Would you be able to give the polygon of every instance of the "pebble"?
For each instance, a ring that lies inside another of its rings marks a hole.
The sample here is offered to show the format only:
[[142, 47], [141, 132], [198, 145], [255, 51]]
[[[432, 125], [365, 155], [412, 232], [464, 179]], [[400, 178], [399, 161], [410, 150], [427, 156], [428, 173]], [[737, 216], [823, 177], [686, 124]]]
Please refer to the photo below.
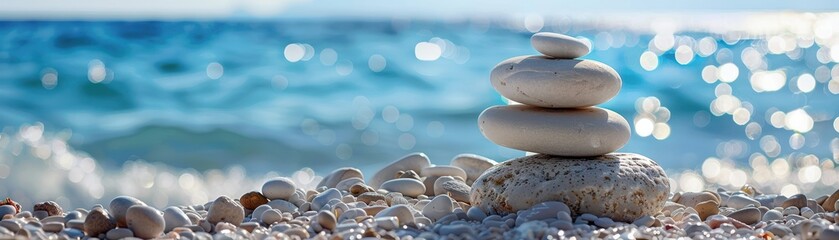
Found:
[[10, 205], [4, 205], [0, 206], [0, 219], [4, 219], [2, 218], [6, 215], [13, 215], [13, 216], [17, 214], [17, 212], [16, 208]]
[[460, 154], [453, 158], [450, 164], [454, 166], [458, 167], [465, 171], [467, 176], [466, 181], [467, 185], [472, 185], [475, 179], [476, 179], [484, 172], [488, 169], [498, 164], [497, 162], [488, 158], [479, 155], [473, 154]]
[[80, 219], [74, 219], [76, 220], [71, 220], [66, 223], [67, 228], [71, 228], [80, 230], [84, 230], [84, 220]]
[[765, 231], [770, 232], [777, 236], [782, 238], [788, 235], [792, 234], [792, 230], [788, 227], [782, 224], [771, 224], [764, 228]]
[[111, 217], [107, 211], [102, 208], [93, 208], [86, 217], [84, 221], [84, 230], [88, 236], [95, 237], [100, 234], [105, 233], [112, 229], [116, 228], [116, 221]]
[[340, 200], [342, 196], [341, 192], [337, 189], [334, 188], [330, 188], [325, 191], [314, 196], [314, 197], [311, 202], [311, 208], [314, 210], [319, 210], [323, 208], [329, 201], [334, 199], [338, 199]]
[[793, 206], [791, 206], [784, 208], [783, 211], [784, 216], [795, 215], [799, 214], [800, 212], [800, 211], [797, 207]]
[[375, 216], [376, 218], [385, 217], [397, 217], [399, 225], [403, 225], [414, 222], [414, 216], [410, 209], [405, 205], [398, 205], [386, 208], [378, 212]]
[[62, 215], [64, 212], [60, 205], [53, 201], [44, 201], [46, 202], [36, 203], [33, 207], [33, 212], [39, 211], [43, 211], [47, 212], [48, 216], [51, 216]]
[[126, 212], [127, 227], [133, 231], [135, 237], [146, 239], [156, 238], [163, 234], [165, 223], [163, 216], [155, 209], [148, 206], [136, 205], [129, 208]]
[[212, 224], [217, 224], [220, 222], [225, 222], [233, 224], [235, 226], [241, 224], [245, 217], [244, 212], [244, 208], [237, 202], [230, 198], [223, 195], [214, 200], [207, 214], [206, 219]]
[[390, 180], [384, 182], [379, 188], [386, 190], [390, 192], [399, 192], [406, 196], [415, 197], [425, 193], [426, 189], [425, 185], [420, 181], [415, 179], [409, 178], [399, 178]]
[[472, 207], [467, 210], [467, 218], [468, 216], [471, 220], [480, 221], [481, 221], [487, 217], [487, 214], [482, 210], [478, 207]]
[[449, 196], [445, 195], [438, 195], [432, 199], [429, 203], [422, 208], [422, 215], [428, 218], [433, 221], [436, 221], [444, 216], [452, 213], [453, 209], [453, 200]]
[[491, 84], [501, 95], [516, 102], [535, 107], [550, 108], [574, 108], [594, 106], [605, 102], [617, 95], [622, 85], [621, 78], [613, 68], [598, 61], [590, 60], [555, 59], [542, 56], [520, 56], [504, 60], [493, 68], [490, 75]]
[[361, 194], [357, 197], [357, 201], [363, 202], [367, 204], [380, 200], [384, 201], [385, 200], [385, 196], [379, 193], [375, 192], [367, 192]]
[[471, 187], [467, 185], [462, 181], [457, 179], [450, 176], [444, 176], [437, 179], [434, 184], [434, 194], [436, 195], [445, 194], [451, 196], [454, 200], [462, 202], [470, 202], [470, 195]]
[[739, 209], [744, 208], [750, 205], [754, 207], [759, 207], [761, 206], [759, 202], [747, 196], [743, 195], [734, 195], [729, 197], [726, 203], [726, 206], [733, 208]]
[[[340, 168], [333, 171], [322, 179], [317, 186], [318, 188], [322, 187], [331, 188], [337, 188], [338, 183], [344, 180], [351, 178], [356, 178], [363, 179], [363, 173], [359, 169], [350, 167], [343, 167], [345, 168]], [[338, 188], [342, 191], [343, 189]]]
[[787, 199], [787, 200], [783, 202], [782, 207], [785, 208], [792, 206], [794, 206], [800, 209], [807, 206], [807, 199], [805, 195], [803, 194], [795, 194]]
[[468, 177], [465, 171], [459, 167], [455, 166], [432, 166], [421, 169], [420, 176], [424, 177], [437, 176], [446, 176], [459, 177], [463, 179], [467, 179]]
[[700, 219], [704, 220], [705, 219], [709, 216], [714, 215], [719, 213], [719, 204], [717, 201], [713, 200], [708, 200], [696, 204], [694, 208], [700, 218]]
[[269, 199], [265, 197], [262, 193], [254, 191], [252, 191], [242, 195], [239, 200], [240, 200], [240, 204], [246, 209], [252, 210], [261, 205], [265, 204], [269, 202]]
[[411, 153], [389, 164], [374, 174], [370, 180], [368, 185], [374, 187], [378, 187], [386, 181], [391, 179], [396, 178], [396, 174], [400, 171], [412, 170], [418, 173], [422, 169], [431, 165], [427, 156], [423, 153]]
[[762, 220], [768, 222], [770, 221], [781, 220], [783, 219], [783, 213], [779, 211], [773, 209], [771, 209], [766, 212], [766, 213], [763, 214]]
[[531, 46], [539, 52], [547, 56], [564, 59], [569, 59], [578, 58], [584, 56], [590, 52], [590, 46], [577, 38], [561, 34], [548, 32], [539, 32], [531, 36]]
[[127, 228], [116, 228], [118, 229], [113, 229], [107, 232], [106, 237], [109, 239], [121, 239], [134, 237], [134, 234], [132, 230]]
[[318, 222], [323, 228], [331, 230], [335, 229], [337, 222], [336, 216], [331, 212], [329, 211], [319, 211], [317, 215], [317, 220]]
[[127, 227], [125, 216], [128, 209], [129, 208], [136, 205], [143, 206], [147, 206], [145, 203], [133, 197], [129, 196], [118, 196], [111, 200], [109, 207], [109, 212], [115, 219], [118, 227]]
[[396, 229], [399, 225], [399, 220], [397, 217], [391, 216], [384, 216], [382, 217], [376, 217], [374, 220], [377, 226], [383, 228], [381, 229], [390, 230]]
[[186, 226], [191, 224], [191, 222], [187, 215], [180, 208], [176, 207], [166, 207], [163, 212], [163, 216], [165, 224], [164, 231], [168, 232], [175, 228], [175, 227], [179, 227]]
[[837, 190], [830, 195], [829, 195], [821, 205], [825, 211], [829, 212], [833, 212], [837, 210], [836, 205], [838, 199], [839, 201], [839, 190]]
[[628, 142], [630, 135], [629, 123], [619, 114], [607, 109], [595, 107], [572, 109], [552, 109], [523, 105], [505, 105], [487, 108], [479, 115], [478, 124], [481, 131], [486, 138], [499, 145], [519, 150], [553, 155], [579, 157], [598, 156], [613, 152], [621, 148]]
[[752, 207], [748, 207], [750, 208], [744, 208], [736, 211], [728, 215], [728, 217], [735, 219], [749, 225], [754, 224], [760, 221], [761, 219], [761, 213], [759, 209]]
[[694, 207], [698, 204], [702, 202], [709, 201], [714, 201], [718, 203], [720, 202], [720, 199], [714, 194], [710, 192], [705, 191], [701, 192], [685, 192], [680, 194], [679, 198], [676, 202], [685, 206]]
[[269, 209], [259, 214], [260, 218], [259, 219], [264, 223], [267, 225], [270, 225], [274, 223], [281, 222], [283, 219], [282, 213], [279, 210], [275, 209]]
[[284, 200], [280, 199], [270, 200], [266, 205], [267, 205], [274, 209], [277, 209], [284, 212], [294, 212], [298, 211], [298, 206], [294, 205], [294, 204]]
[[814, 214], [815, 216], [815, 212], [809, 208], [807, 207], [803, 207], [805, 208], [800, 209], [800, 214], [801, 216], [807, 218], [811, 218]]
[[462, 225], [446, 225], [441, 227], [440, 227], [439, 231], [440, 235], [446, 236], [451, 235], [457, 236], [461, 236], [465, 234], [471, 236], [475, 235], [474, 229], [469, 227], [470, 226]]
[[50, 223], [45, 223], [42, 227], [43, 231], [48, 232], [57, 233], [63, 230], [64, 228], [64, 223], [60, 222], [48, 222]]
[[599, 218], [594, 221], [594, 224], [599, 227], [606, 228], [607, 228], [611, 227], [615, 225], [615, 223], [612, 219], [603, 217], [605, 218]]
[[291, 179], [283, 177], [276, 177], [265, 182], [262, 186], [261, 190], [263, 195], [270, 200], [279, 199], [287, 200], [295, 193], [296, 185]]
[[517, 212], [516, 222], [516, 226], [530, 221], [543, 220], [553, 218], [557, 218], [559, 212], [566, 212], [571, 213], [571, 211], [567, 205], [561, 202], [553, 201], [549, 201], [536, 204], [529, 209]]
[[618, 221], [629, 222], [645, 215], [654, 215], [660, 211], [669, 195], [670, 187], [669, 180], [662, 169], [653, 161], [641, 155], [626, 153], [611, 153], [606, 155], [592, 158], [564, 158], [540, 154], [509, 160], [489, 170], [476, 180], [472, 187], [471, 204], [491, 212], [500, 213], [510, 213], [529, 208], [535, 203], [551, 201], [559, 201], [564, 203], [575, 213], [591, 213]]
[[822, 229], [818, 236], [819, 236], [820, 239], [826, 240], [830, 239], [832, 240], [839, 239], [839, 228], [826, 228]]

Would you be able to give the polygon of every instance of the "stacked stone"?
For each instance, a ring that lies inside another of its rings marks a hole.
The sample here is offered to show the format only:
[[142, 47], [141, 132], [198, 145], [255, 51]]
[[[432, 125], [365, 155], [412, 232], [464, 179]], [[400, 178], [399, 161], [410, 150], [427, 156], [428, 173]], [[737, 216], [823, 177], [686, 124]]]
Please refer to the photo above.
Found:
[[589, 53], [589, 46], [576, 38], [554, 33], [536, 33], [531, 39], [532, 46], [543, 55], [514, 57], [501, 62], [491, 71], [491, 84], [501, 95], [520, 104], [489, 107], [479, 116], [479, 126], [485, 137], [499, 145], [538, 154], [509, 160], [488, 170], [474, 182], [470, 196], [472, 204], [492, 213], [504, 214], [526, 209], [543, 202], [560, 201], [568, 205], [574, 215], [588, 213], [621, 221], [631, 222], [641, 217], [654, 215], [662, 209], [669, 192], [669, 181], [661, 167], [649, 158], [634, 153], [613, 153], [628, 142], [630, 135], [629, 124], [622, 116], [610, 110], [596, 106], [616, 96], [621, 87], [621, 78], [613, 68], [600, 62], [579, 58]]

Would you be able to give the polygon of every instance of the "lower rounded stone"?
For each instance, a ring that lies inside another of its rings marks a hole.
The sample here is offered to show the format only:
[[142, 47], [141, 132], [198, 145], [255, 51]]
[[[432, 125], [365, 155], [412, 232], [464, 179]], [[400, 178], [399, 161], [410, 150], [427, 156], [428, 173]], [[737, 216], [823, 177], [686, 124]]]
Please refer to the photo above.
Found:
[[569, 157], [562, 157], [540, 154], [508, 160], [489, 169], [474, 182], [470, 194], [471, 203], [487, 212], [500, 214], [513, 213], [517, 211], [527, 209], [536, 204], [548, 201], [561, 201], [570, 208], [573, 216], [588, 213], [618, 221], [631, 222], [645, 215], [653, 215], [661, 210], [667, 198], [670, 188], [670, 183], [662, 168], [652, 160], [639, 154], [629, 153], [611, 153], [602, 156], [581, 158]]

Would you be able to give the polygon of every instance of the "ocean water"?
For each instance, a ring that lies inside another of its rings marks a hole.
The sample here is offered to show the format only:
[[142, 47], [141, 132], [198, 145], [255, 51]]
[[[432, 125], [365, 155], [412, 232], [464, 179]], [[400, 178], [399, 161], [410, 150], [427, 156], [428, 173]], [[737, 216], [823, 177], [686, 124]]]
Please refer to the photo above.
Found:
[[[0, 22], [0, 154], [0, 194], [26, 199], [62, 197], [61, 201], [81, 205], [119, 194], [152, 194], [164, 182], [176, 182], [185, 189], [201, 179], [207, 179], [201, 196], [179, 197], [175, 187], [165, 199], [155, 197], [157, 205], [203, 201], [214, 194], [213, 184], [258, 186], [260, 179], [278, 175], [294, 176], [306, 184], [338, 167], [353, 166], [369, 173], [404, 154], [424, 151], [435, 164], [447, 164], [457, 154], [474, 153], [500, 161], [524, 155], [521, 151], [499, 147], [481, 136], [476, 118], [487, 107], [509, 103], [490, 86], [489, 73], [495, 64], [511, 57], [538, 53], [529, 46], [529, 30], [490, 21], [282, 21], [230, 22]], [[634, 128], [631, 140], [621, 151], [641, 153], [659, 162], [677, 180], [710, 182], [706, 186], [760, 182], [737, 174], [753, 174], [763, 161], [774, 172], [776, 159], [783, 159], [790, 182], [809, 182], [791, 169], [819, 166], [820, 182], [828, 186], [835, 182], [833, 163], [839, 150], [839, 96], [839, 51], [828, 50], [837, 41], [793, 33], [753, 36], [688, 31], [660, 34], [578, 23], [542, 28], [585, 38], [595, 46], [588, 58], [611, 65], [623, 78], [623, 88], [618, 96], [601, 106], [623, 114]], [[23, 186], [37, 187], [36, 179], [50, 179], [58, 185], [52, 192], [29, 195]], [[105, 181], [108, 176], [130, 183]], [[801, 187], [795, 191], [813, 190], [817, 187]], [[100, 180], [86, 180], [93, 172]], [[724, 180], [717, 179], [720, 171], [727, 174]], [[676, 184], [674, 189], [695, 187]]]

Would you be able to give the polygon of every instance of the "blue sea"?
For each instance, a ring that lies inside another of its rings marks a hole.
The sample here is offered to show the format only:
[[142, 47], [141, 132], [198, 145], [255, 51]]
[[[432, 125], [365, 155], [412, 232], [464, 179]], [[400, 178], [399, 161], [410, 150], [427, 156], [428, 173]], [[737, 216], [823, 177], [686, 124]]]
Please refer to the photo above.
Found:
[[[418, 21], [396, 20], [372, 21], [284, 20], [228, 22], [0, 22], [0, 146], [0, 177], [17, 180], [0, 188], [0, 196], [14, 193], [14, 183], [36, 178], [44, 172], [19, 172], [15, 164], [53, 157], [65, 149], [95, 162], [96, 172], [124, 171], [139, 163], [171, 170], [183, 187], [183, 171], [206, 177], [206, 171], [216, 168], [229, 175], [231, 171], [258, 178], [270, 172], [288, 176], [305, 167], [310, 174], [323, 175], [338, 167], [351, 166], [370, 174], [385, 164], [411, 152], [425, 152], [435, 164], [445, 165], [458, 153], [475, 153], [501, 162], [526, 153], [498, 146], [481, 136], [476, 119], [484, 108], [509, 103], [490, 86], [489, 72], [497, 63], [514, 56], [538, 54], [530, 46], [531, 31], [491, 21]], [[833, 120], [839, 115], [838, 98], [830, 87], [839, 70], [816, 43], [777, 54], [767, 50], [768, 36], [741, 36], [732, 40], [730, 36], [698, 31], [676, 32], [661, 39], [666, 49], [653, 50], [656, 34], [581, 23], [544, 27], [541, 31], [555, 31], [589, 39], [595, 49], [585, 57], [611, 65], [622, 76], [623, 88], [617, 97], [600, 106], [619, 112], [634, 126], [631, 140], [621, 151], [645, 154], [673, 172], [692, 168], [698, 175], [705, 159], [716, 158], [747, 168], [757, 153], [771, 160], [779, 158], [797, 159], [808, 154], [830, 161], [839, 147]], [[802, 131], [773, 127], [771, 117], [777, 111], [788, 115], [797, 109], [805, 110], [813, 128]], [[753, 72], [779, 70], [785, 73], [781, 90], [758, 93], [750, 82]], [[748, 116], [715, 112], [713, 103], [724, 95], [737, 97], [734, 108], [749, 112]], [[723, 81], [702, 79], [707, 65], [726, 72]], [[639, 132], [637, 121], [645, 117], [655, 123], [655, 135]], [[677, 47], [684, 45], [691, 49], [691, 61], [679, 63]], [[715, 46], [709, 54], [698, 54], [702, 38], [706, 47]], [[654, 69], [645, 69], [642, 63], [650, 64], [648, 51], [656, 61]], [[117, 194], [108, 190], [112, 184], [103, 184], [105, 197]], [[809, 92], [798, 88], [807, 88], [811, 76], [815, 85]], [[744, 51], [759, 53], [758, 63]], [[809, 74], [807, 82], [798, 84], [800, 76]], [[33, 144], [50, 138], [54, 144]], [[46, 156], [41, 145], [53, 150]], [[736, 66], [737, 74], [732, 76], [730, 65]], [[57, 159], [46, 166], [61, 165]]]

